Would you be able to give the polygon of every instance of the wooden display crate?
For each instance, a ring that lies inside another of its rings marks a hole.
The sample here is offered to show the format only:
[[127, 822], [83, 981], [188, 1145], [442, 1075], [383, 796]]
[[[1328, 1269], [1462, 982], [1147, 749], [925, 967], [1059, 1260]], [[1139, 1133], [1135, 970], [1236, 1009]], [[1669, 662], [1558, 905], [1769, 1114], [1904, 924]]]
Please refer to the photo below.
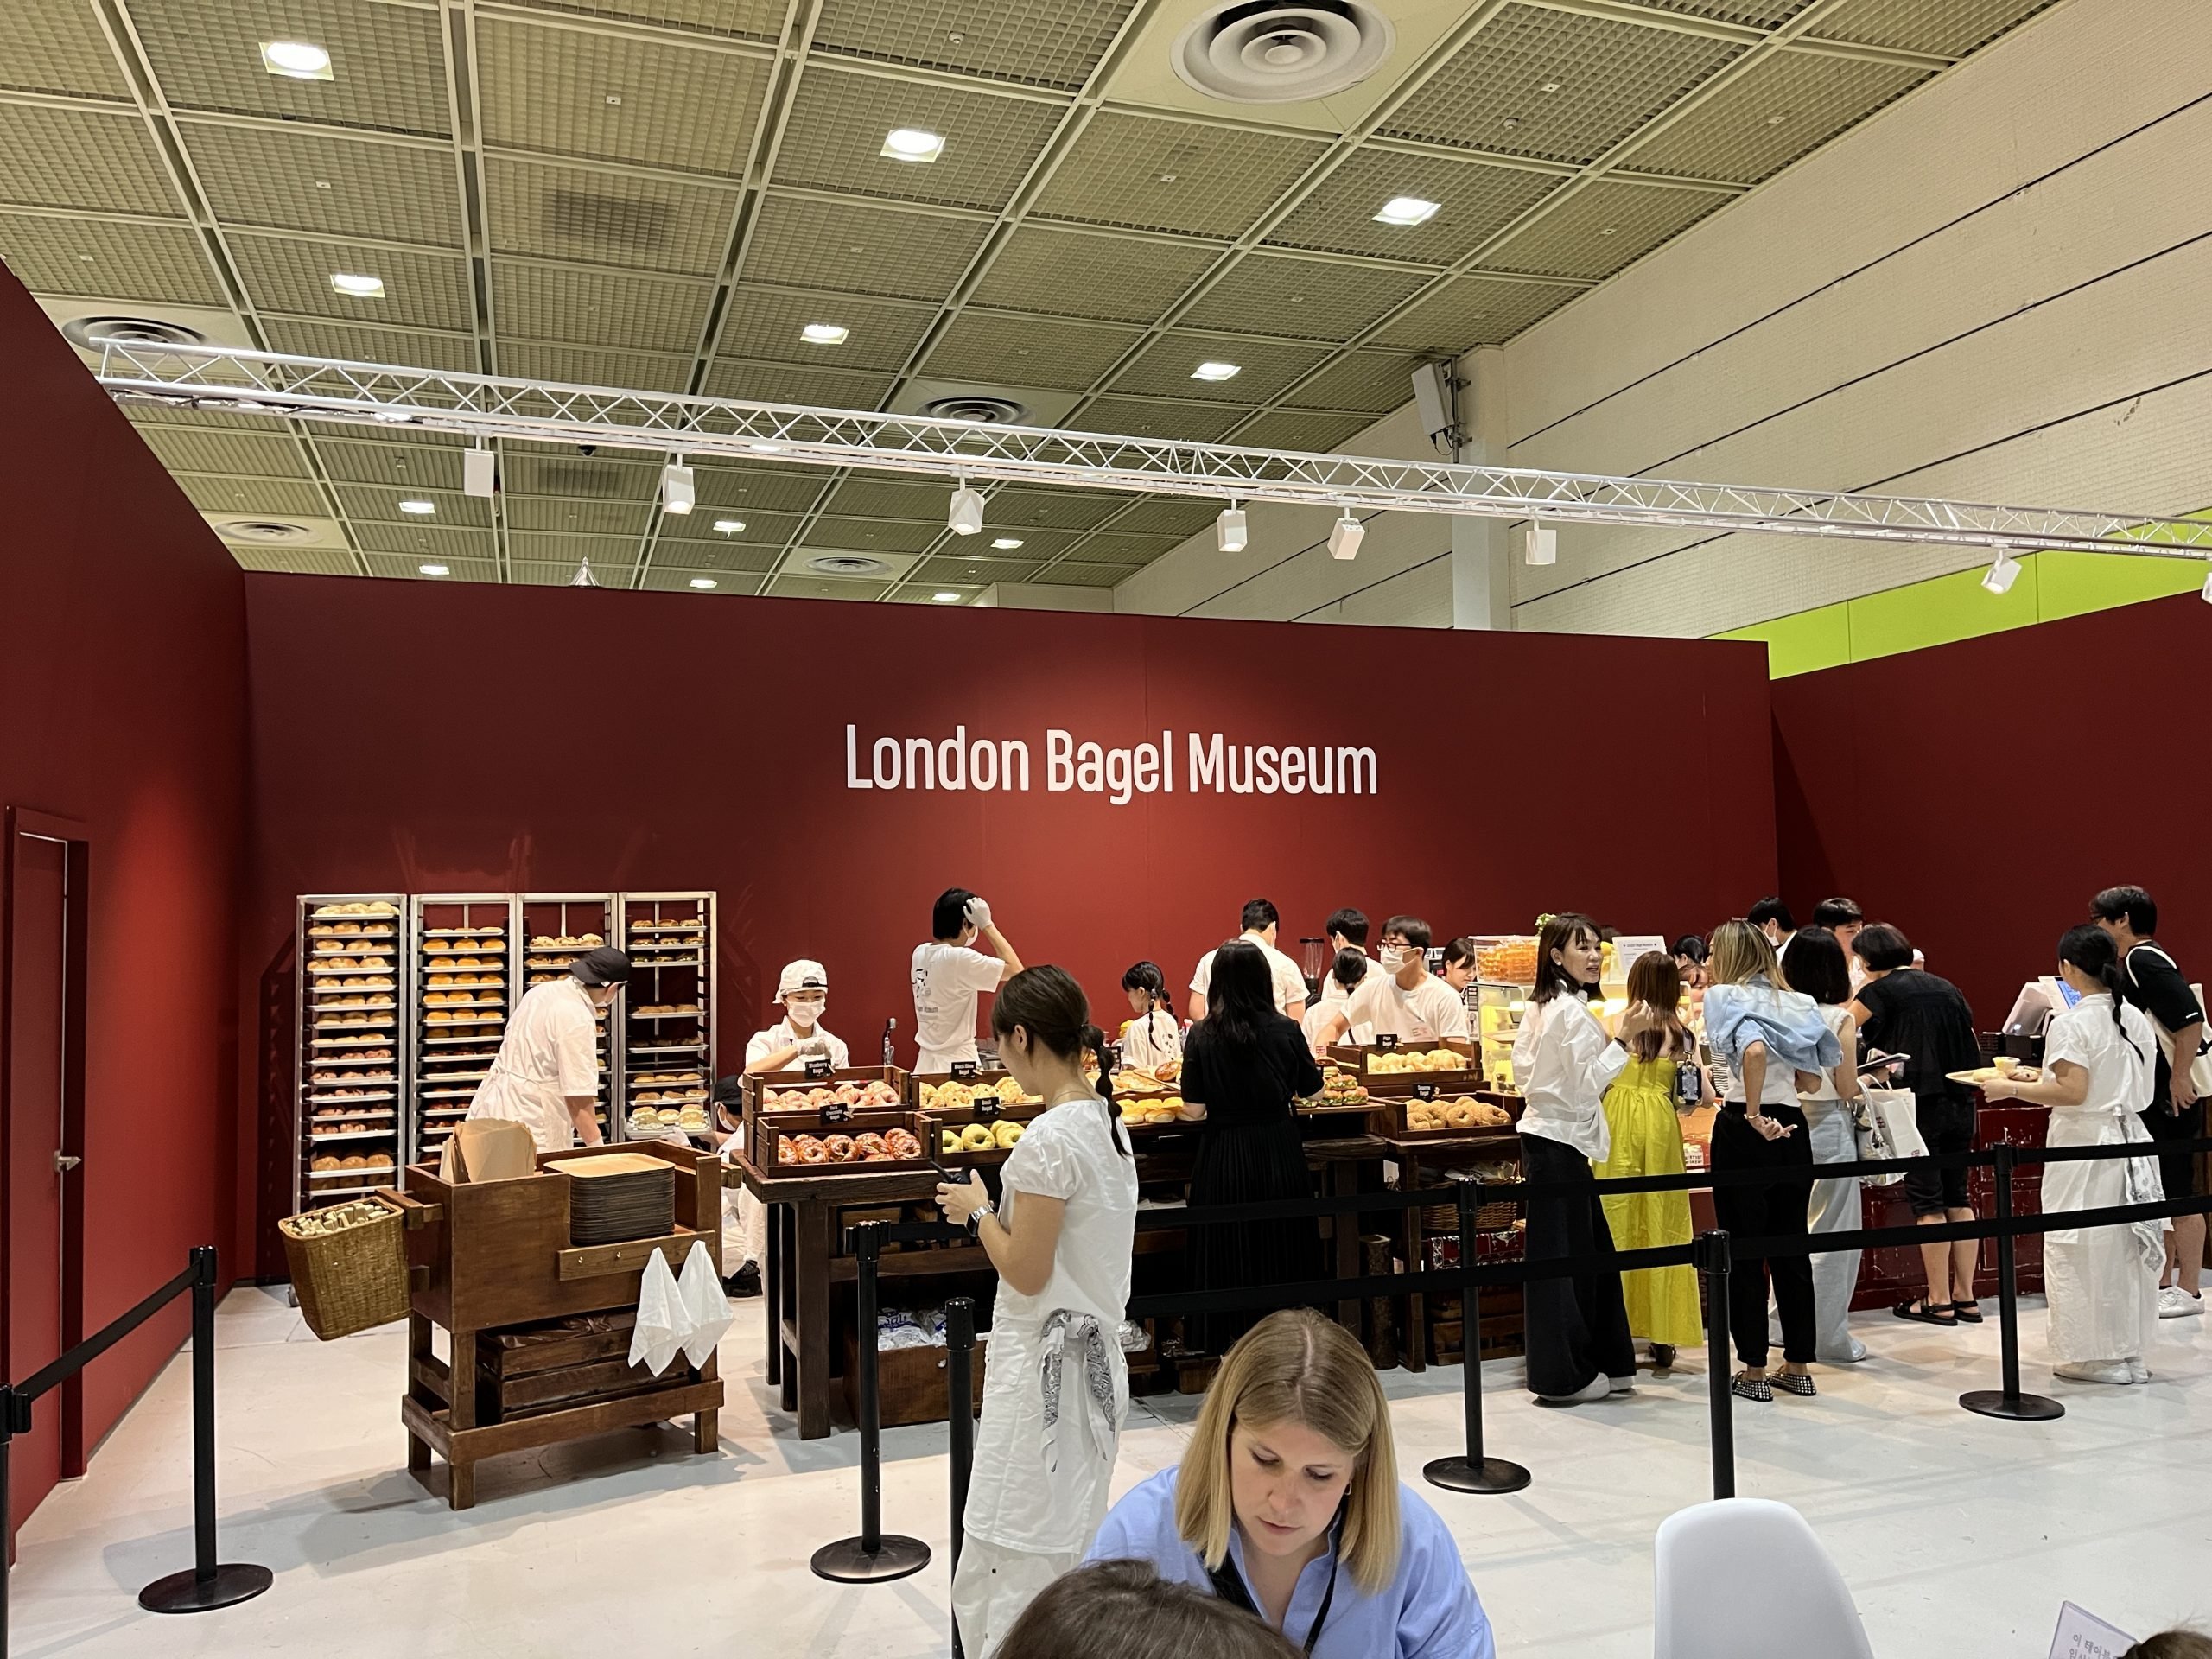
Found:
[[[748, 1113], [747, 1156], [764, 1181], [847, 1173], [893, 1174], [918, 1173], [931, 1168], [933, 1141], [925, 1115], [904, 1108], [846, 1110], [832, 1108], [800, 1112]], [[787, 1162], [781, 1154], [785, 1141], [798, 1144], [810, 1138], [829, 1144], [835, 1136], [853, 1139], [869, 1134], [885, 1135], [895, 1128], [914, 1134], [921, 1151], [915, 1158]]]
[[[1389, 1084], [1406, 1078], [1465, 1079], [1469, 1084], [1479, 1079], [1480, 1069], [1478, 1043], [1466, 1039], [1447, 1039], [1431, 1045], [1407, 1043], [1392, 1047], [1340, 1044], [1331, 1046], [1328, 1058], [1357, 1075], [1372, 1090], [1378, 1083]], [[1437, 1071], [1375, 1071], [1372, 1062], [1378, 1057], [1394, 1054], [1428, 1053], [1440, 1048], [1462, 1057], [1464, 1067]]]
[[[948, 1350], [942, 1346], [883, 1349], [878, 1351], [879, 1425], [885, 1427], [946, 1421], [949, 1402], [947, 1370]], [[849, 1328], [844, 1332], [842, 1385], [846, 1409], [856, 1423], [859, 1414], [859, 1338], [856, 1332]], [[972, 1357], [971, 1408], [982, 1409], [988, 1333], [977, 1333]]]
[[1011, 1148], [996, 1146], [946, 1150], [941, 1136], [945, 1133], [959, 1134], [976, 1123], [993, 1127], [1001, 1122], [1014, 1122], [1027, 1127], [1047, 1109], [1040, 1103], [1002, 1105], [980, 1101], [969, 1108], [925, 1108], [916, 1112], [917, 1122], [928, 1127], [923, 1135], [925, 1154], [948, 1167], [996, 1165], [1004, 1161]]
[[755, 1076], [748, 1073], [743, 1079], [743, 1108], [747, 1119], [760, 1107], [764, 1095], [796, 1090], [805, 1092], [819, 1088], [834, 1089], [842, 1084], [886, 1083], [895, 1090], [903, 1104], [914, 1104], [909, 1074], [903, 1068], [889, 1065], [835, 1067], [811, 1076], [802, 1070]]
[[[1516, 1137], [1522, 1103], [1520, 1096], [1473, 1086], [1459, 1088], [1448, 1080], [1465, 1074], [1442, 1073], [1408, 1080], [1412, 1085], [1402, 1090], [1371, 1091], [1370, 1103], [1376, 1133], [1391, 1140], [1427, 1141], [1465, 1141]], [[1416, 1128], [1410, 1124], [1411, 1109], [1417, 1103], [1450, 1106], [1464, 1099], [1504, 1111], [1509, 1121], [1503, 1124], [1453, 1125], [1442, 1128]], [[1395, 1084], [1401, 1080], [1393, 1077], [1382, 1081]], [[1423, 1089], [1433, 1089], [1433, 1096], [1421, 1093]]]

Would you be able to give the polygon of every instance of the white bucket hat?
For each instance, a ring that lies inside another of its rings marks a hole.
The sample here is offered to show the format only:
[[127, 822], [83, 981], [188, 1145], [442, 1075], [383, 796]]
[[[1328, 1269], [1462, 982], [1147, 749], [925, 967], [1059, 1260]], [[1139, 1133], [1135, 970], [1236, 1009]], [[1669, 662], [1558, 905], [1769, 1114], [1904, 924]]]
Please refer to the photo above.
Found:
[[808, 959], [798, 959], [789, 963], [782, 970], [776, 998], [777, 1002], [785, 1002], [792, 993], [804, 990], [820, 990], [826, 995], [827, 985], [826, 971], [820, 963]]

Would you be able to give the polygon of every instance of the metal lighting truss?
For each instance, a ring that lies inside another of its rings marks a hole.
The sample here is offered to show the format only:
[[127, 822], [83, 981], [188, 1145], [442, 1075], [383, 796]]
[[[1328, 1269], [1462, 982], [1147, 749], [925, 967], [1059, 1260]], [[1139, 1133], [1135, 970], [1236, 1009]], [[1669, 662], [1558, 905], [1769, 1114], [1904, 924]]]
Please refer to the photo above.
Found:
[[572, 385], [237, 350], [105, 342], [99, 378], [118, 398], [329, 422], [392, 424], [518, 440], [645, 449], [675, 456], [776, 457], [776, 463], [859, 467], [1036, 485], [1305, 504], [1359, 512], [1400, 511], [1817, 536], [2027, 551], [2048, 549], [2212, 559], [2212, 523], [2130, 514], [1289, 452]]

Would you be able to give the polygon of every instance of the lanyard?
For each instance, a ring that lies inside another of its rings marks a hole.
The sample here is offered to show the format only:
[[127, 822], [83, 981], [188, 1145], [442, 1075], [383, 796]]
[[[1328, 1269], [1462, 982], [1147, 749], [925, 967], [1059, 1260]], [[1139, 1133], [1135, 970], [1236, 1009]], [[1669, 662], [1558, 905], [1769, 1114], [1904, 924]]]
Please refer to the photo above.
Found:
[[[1341, 1505], [1329, 1531], [1331, 1570], [1322, 1601], [1303, 1644], [1303, 1651], [1310, 1657], [1331, 1610], [1340, 1567], [1340, 1535], [1344, 1510]], [[1219, 1567], [1209, 1569], [1209, 1576], [1218, 1597], [1263, 1620], [1264, 1617], [1233, 1562], [1225, 1554]]]

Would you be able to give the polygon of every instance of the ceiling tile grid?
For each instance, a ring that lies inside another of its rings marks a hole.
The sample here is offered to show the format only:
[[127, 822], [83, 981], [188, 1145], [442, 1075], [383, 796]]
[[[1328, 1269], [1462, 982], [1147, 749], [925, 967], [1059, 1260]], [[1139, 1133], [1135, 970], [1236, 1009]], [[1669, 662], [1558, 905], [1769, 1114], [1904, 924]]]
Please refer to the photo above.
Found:
[[225, 301], [199, 237], [189, 226], [73, 219], [0, 213], [0, 257], [28, 288], [36, 292], [86, 295], [203, 305], [222, 305]]
[[326, 575], [354, 575], [357, 572], [353, 554], [344, 550], [265, 548], [226, 544], [240, 567], [249, 571]]
[[391, 442], [373, 442], [320, 435], [316, 451], [326, 470], [335, 481], [380, 485], [416, 492], [432, 491], [459, 492], [463, 485], [463, 467], [458, 448], [430, 448]]
[[1079, 88], [1110, 45], [1136, 0], [1086, 0], [1072, 6], [1064, 0], [825, 0], [814, 38], [823, 49], [882, 61], [1070, 90]]
[[1983, 46], [2010, 29], [2056, 3], [2058, 0], [1849, 0], [1815, 31], [1819, 36], [1882, 47], [1961, 57]]
[[[250, 298], [257, 308], [314, 317], [467, 332], [473, 327], [467, 264], [461, 255], [232, 232], [226, 238]], [[365, 297], [340, 291], [332, 285], [333, 274], [375, 276], [385, 284], [382, 295]]]
[[[1058, 104], [1001, 97], [815, 65], [802, 75], [775, 163], [778, 181], [864, 196], [907, 200], [996, 211], [1006, 204], [1063, 118]], [[888, 132], [907, 128], [945, 136], [944, 151], [931, 162], [900, 161], [880, 154]]]
[[1237, 430], [1229, 442], [1239, 447], [1325, 454], [1332, 452], [1356, 434], [1373, 423], [1375, 417], [1368, 414], [1295, 410], [1281, 410], [1261, 415]]
[[1247, 411], [1234, 405], [1107, 397], [1100, 397], [1065, 424], [1084, 431], [1151, 439], [1205, 442], [1219, 442]]
[[[1153, 397], [1193, 397], [1210, 399], [1232, 395], [1255, 404], [1272, 399], [1299, 378], [1319, 367], [1331, 356], [1329, 347], [1316, 344], [1259, 340], [1172, 329], [1157, 339], [1112, 380], [1110, 390], [1118, 394]], [[1236, 373], [1228, 380], [1199, 380], [1193, 372], [1203, 363], [1236, 367]]]
[[1422, 360], [1418, 355], [1384, 351], [1358, 351], [1346, 353], [1312, 379], [1280, 400], [1292, 407], [1366, 411], [1377, 416], [1398, 408], [1411, 400], [1411, 372]]
[[499, 347], [499, 365], [502, 375], [572, 385], [679, 393], [687, 390], [693, 359], [682, 353], [613, 351], [522, 340], [503, 340]]
[[626, 20], [672, 27], [709, 35], [773, 42], [780, 36], [786, 12], [786, 0], [524, 0], [536, 10], [584, 16]]
[[474, 558], [496, 563], [497, 552], [493, 535], [489, 529], [428, 525], [420, 523], [355, 523], [353, 531], [360, 546], [367, 551], [435, 561], [454, 561]]
[[922, 372], [935, 378], [1074, 390], [1090, 386], [1143, 336], [1133, 327], [970, 310], [956, 316], [925, 362]]
[[457, 168], [450, 148], [384, 143], [303, 131], [276, 132], [205, 122], [180, 122], [179, 129], [209, 207], [226, 225], [310, 232], [334, 237], [460, 247], [462, 232]]
[[977, 305], [1127, 322], [1149, 322], [1161, 315], [1217, 262], [1223, 245], [1147, 237], [1132, 237], [1054, 226], [1026, 220], [1000, 250], [973, 296]]
[[1038, 200], [1036, 212], [1046, 217], [1233, 239], [1243, 235], [1322, 156], [1326, 144], [1316, 137], [1264, 133], [1108, 111], [1093, 118]]
[[491, 278], [495, 309], [502, 335], [632, 350], [688, 353], [696, 348], [713, 292], [706, 283], [647, 275], [505, 259], [494, 262]]
[[1333, 343], [1354, 338], [1421, 289], [1432, 277], [1428, 272], [1389, 269], [1348, 262], [1254, 252], [1236, 262], [1178, 320], [1192, 327], [1292, 337]]
[[183, 212], [146, 127], [136, 111], [67, 110], [0, 103], [0, 202], [168, 216]]
[[[1565, 182], [1565, 175], [1396, 151], [1361, 149], [1350, 156], [1266, 238], [1270, 245], [1307, 248], [1433, 264], [1452, 264]], [[1407, 195], [1438, 204], [1434, 215], [1421, 225], [1405, 226], [1378, 222], [1375, 216], [1386, 202]]]
[[[575, 585], [582, 560], [538, 562], [515, 557], [509, 563], [507, 581], [520, 585], [563, 586]], [[589, 562], [593, 585], [606, 588], [628, 588], [635, 564], [635, 543], [632, 543], [627, 552], [603, 562], [594, 557]]]
[[42, 5], [16, 3], [0, 9], [0, 88], [129, 100], [130, 86], [116, 61], [93, 10], [89, 4]]
[[270, 517], [315, 518], [327, 514], [328, 503], [318, 485], [276, 479], [178, 474], [178, 481], [194, 507], [209, 513], [265, 515]]
[[[427, 528], [488, 528], [492, 524], [491, 502], [457, 492], [435, 491], [418, 486], [414, 487], [363, 484], [340, 484], [335, 490], [341, 509], [353, 522], [377, 521]], [[429, 516], [416, 516], [402, 509], [402, 502], [428, 503], [435, 511]]]
[[753, 402], [830, 408], [873, 410], [895, 385], [893, 374], [807, 367], [802, 365], [752, 362], [736, 359], [718, 359], [710, 365], [702, 390], [707, 396]]
[[[794, 363], [808, 368], [895, 371], [902, 367], [936, 317], [936, 308], [845, 296], [812, 295], [741, 285], [731, 295], [720, 341], [722, 357]], [[826, 321], [849, 330], [844, 342], [833, 346], [809, 343], [801, 333], [808, 324]]]
[[733, 188], [494, 156], [483, 162], [489, 242], [493, 252], [647, 270], [709, 276], [719, 274], [739, 196]]
[[762, 203], [747, 249], [744, 274], [751, 281], [824, 289], [940, 301], [950, 296], [981, 248], [989, 228], [988, 221], [880, 206], [771, 194]]
[[1519, 282], [1485, 276], [1456, 278], [1376, 330], [1371, 342], [1378, 346], [1403, 348], [1436, 355], [1456, 355], [1474, 346], [1502, 343], [1586, 290], [1567, 284]]
[[647, 528], [650, 514], [643, 504], [509, 494], [501, 501], [503, 514], [511, 531], [539, 531], [639, 537]]
[[1589, 185], [1502, 245], [1485, 259], [1486, 265], [1503, 270], [1599, 280], [1611, 275], [1735, 198], [1728, 194], [1600, 180]]
[[467, 373], [478, 372], [478, 358], [473, 336], [461, 334], [396, 329], [270, 315], [263, 319], [264, 330], [272, 349], [281, 353], [348, 361]]
[[[436, 135], [450, 132], [440, 10], [357, 0], [124, 0], [129, 18], [169, 105], [179, 110], [200, 110]], [[328, 79], [303, 79], [268, 73], [258, 54], [261, 41], [308, 40], [329, 51], [331, 73]]]
[[190, 426], [159, 426], [142, 423], [140, 434], [171, 472], [303, 479], [310, 475], [293, 439], [282, 434], [245, 433]]
[[[421, 581], [444, 580], [493, 583], [500, 581], [498, 562], [488, 555], [465, 558], [448, 555], [434, 560], [426, 560], [416, 555], [368, 551], [362, 556], [372, 576]], [[443, 578], [429, 576], [417, 569], [421, 563], [444, 563], [448, 569]]]
[[1782, 53], [1770, 57], [1634, 149], [1627, 165], [1637, 170], [1757, 184], [1927, 79], [1933, 71], [1806, 54]]

